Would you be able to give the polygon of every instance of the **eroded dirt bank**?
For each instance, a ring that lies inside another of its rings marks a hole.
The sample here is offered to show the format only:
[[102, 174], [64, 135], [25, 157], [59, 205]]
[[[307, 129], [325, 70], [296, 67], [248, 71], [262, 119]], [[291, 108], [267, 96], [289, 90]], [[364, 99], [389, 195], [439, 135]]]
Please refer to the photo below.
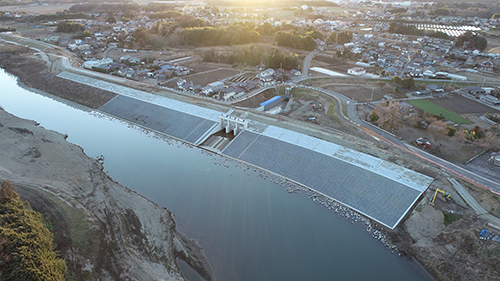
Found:
[[49, 219], [56, 237], [57, 249], [67, 262], [70, 275], [75, 280], [184, 280], [174, 258], [181, 258], [198, 270], [208, 280], [214, 280], [211, 267], [196, 243], [176, 231], [174, 221], [169, 211], [155, 204], [133, 191], [115, 182], [103, 172], [102, 164], [86, 155], [81, 148], [66, 141], [63, 135], [40, 127], [36, 122], [18, 118], [0, 109], [0, 181], [9, 180], [24, 200], [28, 200], [34, 208]]

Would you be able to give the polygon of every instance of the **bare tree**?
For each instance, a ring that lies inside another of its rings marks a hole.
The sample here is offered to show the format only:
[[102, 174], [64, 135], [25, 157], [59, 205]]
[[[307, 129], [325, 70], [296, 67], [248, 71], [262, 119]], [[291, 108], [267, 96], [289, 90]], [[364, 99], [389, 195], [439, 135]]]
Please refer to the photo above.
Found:
[[381, 102], [376, 105], [375, 110], [377, 111], [380, 118], [377, 122], [386, 130], [393, 132], [397, 130], [402, 126], [404, 114], [404, 110], [400, 103], [401, 102], [395, 102], [390, 101], [386, 102]]
[[434, 139], [439, 139], [447, 135], [447, 129], [448, 125], [444, 122], [440, 120], [438, 120], [433, 122], [428, 126], [427, 131]]
[[486, 132], [483, 138], [477, 140], [478, 145], [485, 149], [489, 149], [495, 151], [496, 151], [500, 150], [500, 138], [494, 134], [490, 132]]

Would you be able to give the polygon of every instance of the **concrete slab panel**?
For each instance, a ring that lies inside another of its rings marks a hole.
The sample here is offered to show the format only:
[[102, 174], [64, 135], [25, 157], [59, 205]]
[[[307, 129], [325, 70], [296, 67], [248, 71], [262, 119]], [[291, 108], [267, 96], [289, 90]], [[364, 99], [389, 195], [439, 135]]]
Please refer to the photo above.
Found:
[[315, 150], [318, 145], [320, 144], [321, 140], [307, 135], [302, 135], [302, 137], [298, 139], [297, 143], [296, 144], [300, 146], [308, 149]]
[[360, 154], [361, 153], [350, 149], [349, 149], [342, 147], [341, 147], [335, 152], [334, 157], [344, 160], [348, 162], [353, 162]]
[[316, 151], [323, 154], [331, 156], [335, 154], [335, 153], [341, 146], [336, 144], [324, 141], [320, 141], [316, 147], [315, 146], [315, 151]]
[[269, 125], [262, 133], [262, 135], [270, 137], [279, 139], [283, 133], [283, 129], [275, 126]]
[[430, 185], [434, 179], [430, 177], [424, 175], [411, 170], [406, 170], [400, 175], [399, 180], [401, 182], [417, 190], [421, 191], [425, 191], [426, 187]]
[[374, 170], [377, 166], [381, 164], [383, 160], [380, 159], [370, 155], [362, 153], [360, 153], [356, 160], [355, 159], [354, 163], [362, 166], [368, 168], [366, 169]]
[[385, 161], [383, 161], [378, 167], [376, 170], [377, 173], [385, 176], [389, 178], [395, 179], [399, 178], [401, 174], [405, 171], [405, 168], [389, 162]]

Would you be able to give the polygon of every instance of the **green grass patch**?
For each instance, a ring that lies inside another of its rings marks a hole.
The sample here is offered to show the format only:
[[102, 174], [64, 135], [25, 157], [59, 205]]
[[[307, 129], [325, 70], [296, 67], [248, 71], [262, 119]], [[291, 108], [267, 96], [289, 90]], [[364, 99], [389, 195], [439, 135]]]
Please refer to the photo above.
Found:
[[348, 117], [347, 106], [347, 104], [342, 101], [340, 105], [340, 106], [345, 117]]
[[336, 110], [335, 105], [336, 107], [336, 102], [332, 99], [328, 99], [329, 107], [328, 112], [327, 110], [327, 115], [330, 119], [332, 122], [336, 123], [340, 123], [340, 119], [339, 121], [337, 114], [336, 116]]
[[458, 124], [471, 124], [472, 122], [456, 114], [437, 105], [427, 100], [410, 100], [409, 103], [429, 113], [438, 115], [442, 114], [444, 118], [445, 118]]
[[418, 205], [415, 209], [416, 212], [421, 212], [423, 208], [423, 205]]
[[[312, 90], [300, 88], [293, 88], [291, 91], [291, 93], [292, 97], [297, 98], [314, 98], [318, 96], [318, 93]], [[283, 88], [284, 90], [284, 87]]]
[[450, 213], [443, 211], [444, 218], [444, 222], [445, 226], [449, 225], [462, 218], [464, 217], [460, 214], [454, 213]]

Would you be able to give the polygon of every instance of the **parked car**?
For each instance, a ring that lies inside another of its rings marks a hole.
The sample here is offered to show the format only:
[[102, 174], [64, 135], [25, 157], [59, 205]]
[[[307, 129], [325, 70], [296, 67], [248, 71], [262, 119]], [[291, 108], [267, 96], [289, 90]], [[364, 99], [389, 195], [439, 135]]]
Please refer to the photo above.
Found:
[[432, 149], [433, 147], [432, 142], [428, 139], [424, 137], [423, 137], [416, 139], [416, 141], [415, 142], [417, 146], [426, 148], [427, 149]]

